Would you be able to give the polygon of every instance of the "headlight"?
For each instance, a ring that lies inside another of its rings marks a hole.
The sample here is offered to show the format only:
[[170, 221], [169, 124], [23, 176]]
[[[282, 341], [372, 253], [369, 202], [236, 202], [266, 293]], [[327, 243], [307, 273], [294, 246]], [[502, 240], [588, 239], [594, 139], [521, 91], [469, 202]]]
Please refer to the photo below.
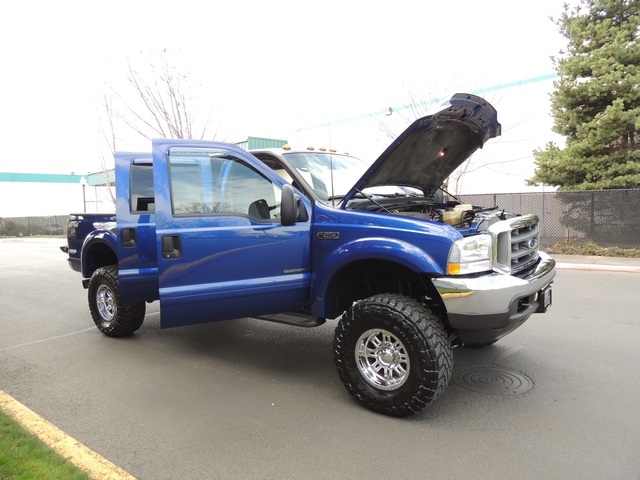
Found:
[[457, 275], [487, 271], [493, 269], [492, 260], [492, 240], [490, 235], [482, 234], [460, 239], [454, 242], [450, 250], [447, 266], [447, 273], [450, 275]]

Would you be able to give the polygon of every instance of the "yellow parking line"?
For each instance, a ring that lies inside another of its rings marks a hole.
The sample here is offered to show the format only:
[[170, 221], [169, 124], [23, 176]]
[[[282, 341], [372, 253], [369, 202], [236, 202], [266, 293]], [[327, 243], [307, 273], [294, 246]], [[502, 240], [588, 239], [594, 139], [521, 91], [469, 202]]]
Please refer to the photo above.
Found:
[[48, 446], [69, 461], [84, 471], [93, 479], [108, 480], [135, 480], [135, 478], [84, 445], [72, 438], [43, 418], [38, 415], [4, 392], [0, 389], [0, 409], [12, 417], [28, 430], [34, 434]]

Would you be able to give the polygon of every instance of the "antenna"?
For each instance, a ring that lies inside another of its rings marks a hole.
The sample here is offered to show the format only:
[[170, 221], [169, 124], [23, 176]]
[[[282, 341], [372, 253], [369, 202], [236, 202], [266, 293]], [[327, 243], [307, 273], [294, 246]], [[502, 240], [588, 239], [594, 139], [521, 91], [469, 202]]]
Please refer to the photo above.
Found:
[[330, 174], [331, 188], [331, 192], [332, 206], [335, 207], [335, 195], [334, 186], [333, 165], [333, 153], [329, 153], [330, 161]]

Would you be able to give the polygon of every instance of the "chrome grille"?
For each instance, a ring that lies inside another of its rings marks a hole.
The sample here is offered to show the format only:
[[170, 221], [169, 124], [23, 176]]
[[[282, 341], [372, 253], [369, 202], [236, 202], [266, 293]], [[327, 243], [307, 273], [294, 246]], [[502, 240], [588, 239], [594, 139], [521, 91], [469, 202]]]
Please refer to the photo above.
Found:
[[538, 217], [534, 215], [525, 215], [500, 222], [493, 225], [489, 228], [489, 232], [494, 238], [494, 265], [496, 269], [514, 274], [522, 271], [533, 265], [537, 261], [539, 254], [539, 238]]
[[526, 225], [519, 228], [514, 228], [511, 232], [511, 261], [510, 261], [512, 272], [517, 272], [526, 268], [536, 261], [538, 257], [539, 234], [538, 229], [538, 223], [531, 225]]

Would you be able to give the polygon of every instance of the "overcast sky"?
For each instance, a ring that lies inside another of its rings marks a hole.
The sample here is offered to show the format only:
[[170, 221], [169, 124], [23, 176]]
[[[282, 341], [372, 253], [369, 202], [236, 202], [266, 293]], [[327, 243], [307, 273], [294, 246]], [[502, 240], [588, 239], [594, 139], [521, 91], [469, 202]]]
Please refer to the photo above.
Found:
[[[406, 104], [410, 93], [425, 99], [554, 73], [551, 57], [566, 45], [549, 17], [561, 15], [563, 0], [495, 0], [491, 2], [465, 1], [334, 1], [312, 2], [254, 1], [205, 2], [181, 1], [12, 2], [3, 6], [0, 21], [0, 110], [0, 131], [3, 147], [0, 171], [85, 174], [100, 169], [99, 102], [108, 85], [119, 88], [126, 83], [126, 59], [141, 63], [165, 48], [179, 57], [180, 68], [208, 92], [202, 102], [215, 102], [219, 140], [240, 141], [250, 135], [291, 139], [299, 129], [378, 111], [385, 107]], [[134, 140], [124, 144], [123, 149], [148, 149], [145, 141]], [[354, 151], [370, 151], [360, 143], [344, 147]]]

